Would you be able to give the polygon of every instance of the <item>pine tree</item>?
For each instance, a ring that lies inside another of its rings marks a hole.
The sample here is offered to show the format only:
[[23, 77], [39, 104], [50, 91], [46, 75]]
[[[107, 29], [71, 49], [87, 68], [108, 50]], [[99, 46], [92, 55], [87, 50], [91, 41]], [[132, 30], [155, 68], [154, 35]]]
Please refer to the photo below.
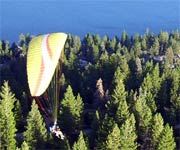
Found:
[[166, 52], [165, 55], [165, 64], [169, 67], [171, 68], [173, 64], [174, 54], [172, 47], [169, 47]]
[[119, 126], [130, 116], [129, 109], [127, 104], [126, 99], [121, 99], [118, 104], [117, 110], [115, 115], [116, 121], [117, 122]]
[[164, 72], [161, 79], [161, 84], [159, 92], [157, 96], [157, 104], [162, 107], [158, 108], [162, 111], [164, 111], [164, 109], [163, 108], [168, 106], [169, 104], [168, 105], [169, 101], [168, 103], [169, 99], [169, 91], [168, 87], [169, 85], [167, 76]]
[[153, 88], [152, 78], [151, 77], [149, 73], [148, 73], [146, 77], [145, 77], [143, 82], [142, 85], [142, 91], [145, 96], [145, 99], [147, 104], [153, 113], [154, 112], [157, 110], [157, 109], [155, 101], [155, 98], [152, 92]]
[[0, 39], [0, 56], [3, 56], [4, 55], [3, 46], [2, 48], [3, 43]]
[[22, 119], [23, 121], [23, 116], [20, 102], [18, 101], [20, 100], [16, 100], [14, 104], [14, 108], [13, 112], [14, 110], [14, 115], [16, 122], [16, 127], [19, 128], [21, 127]]
[[136, 101], [135, 106], [135, 112], [134, 112], [138, 126], [138, 134], [140, 137], [141, 138], [145, 140], [147, 139], [143, 138], [147, 136], [150, 125], [151, 120], [152, 118], [152, 114], [151, 109], [147, 106], [145, 98], [145, 95], [141, 93], [141, 94]]
[[143, 51], [145, 51], [147, 48], [147, 40], [146, 36], [143, 36], [142, 40], [141, 41], [141, 46]]
[[155, 113], [157, 109], [157, 107], [155, 101], [154, 95], [149, 91], [147, 92], [148, 91], [143, 91], [145, 96], [146, 96], [145, 100], [146, 98], [146, 102], [149, 108], [151, 109], [152, 113]]
[[180, 90], [180, 85], [179, 87], [180, 81], [179, 73], [177, 71], [173, 70], [171, 74], [172, 83], [171, 84], [170, 99], [170, 101], [177, 110], [180, 110], [180, 95], [178, 94]]
[[130, 56], [132, 57], [130, 61], [129, 60], [129, 64], [131, 72], [131, 73], [129, 81], [129, 88], [133, 88], [134, 89], [139, 88], [142, 81], [142, 66], [141, 62], [142, 63], [140, 58], [139, 57], [135, 57], [132, 55]]
[[148, 73], [147, 73], [142, 84], [142, 91], [146, 96], [146, 102], [147, 104], [150, 108], [153, 113], [156, 112], [157, 108], [155, 101], [155, 100], [157, 97], [157, 95], [160, 89], [161, 79], [159, 76], [159, 66], [158, 64]]
[[143, 73], [144, 77], [147, 76], [147, 73], [151, 74], [151, 73], [153, 69], [153, 61], [147, 61], [143, 69]]
[[[99, 62], [97, 62], [95, 67], [96, 67], [98, 72], [97, 76], [101, 76], [103, 80], [104, 83], [109, 84], [111, 83], [111, 80], [113, 76], [114, 69], [114, 65], [110, 60], [110, 56], [109, 56], [107, 51], [106, 51], [102, 53], [98, 61]], [[93, 75], [95, 73], [94, 71]]]
[[134, 107], [135, 109], [134, 114], [136, 118], [137, 126], [137, 131], [139, 139], [140, 139], [141, 149], [150, 149], [151, 145], [150, 146], [151, 141], [150, 136], [150, 127], [151, 123], [150, 125], [152, 118], [152, 114], [151, 110], [146, 103], [146, 95], [140, 92], [140, 94], [138, 98], [135, 103], [135, 107]]
[[76, 37], [73, 37], [72, 44], [73, 49], [74, 49], [73, 51], [76, 55], [78, 53], [81, 46], [81, 41], [79, 37], [78, 36], [74, 36]]
[[92, 59], [92, 62], [95, 63], [96, 63], [99, 57], [99, 47], [97, 45], [93, 45], [92, 48], [92, 57], [91, 55]]
[[176, 145], [173, 135], [173, 131], [171, 127], [170, 128], [169, 124], [166, 124], [163, 131], [162, 132], [158, 145], [157, 150], [175, 150], [176, 146]]
[[130, 49], [131, 53], [133, 51], [135, 57], [141, 56], [140, 55], [142, 52], [141, 47], [141, 43], [138, 41], [136, 42], [132, 45], [131, 51]]
[[[118, 83], [116, 83], [115, 89], [113, 91], [112, 97], [108, 102], [108, 107], [110, 115], [115, 115], [118, 108], [119, 107], [124, 106], [123, 104], [127, 103], [126, 102], [126, 98], [127, 94], [125, 90], [124, 84], [122, 80], [119, 80]], [[120, 105], [122, 106], [119, 106]]]
[[107, 49], [109, 53], [110, 51], [110, 53], [114, 51], [115, 51], [116, 41], [117, 43], [116, 38], [112, 38], [114, 39], [108, 41], [107, 44]]
[[27, 143], [24, 141], [21, 145], [21, 150], [29, 150], [30, 149]]
[[115, 89], [114, 89], [111, 101], [110, 102], [110, 113], [114, 114], [113, 117], [115, 117], [116, 121], [117, 122], [119, 126], [128, 118], [129, 114], [129, 110], [126, 99], [127, 95], [123, 81], [122, 77], [121, 79], [121, 74], [119, 69], [115, 72], [114, 79]]
[[113, 84], [115, 85], [120, 81], [118, 80], [122, 80], [124, 82], [127, 80], [130, 72], [129, 67], [127, 63], [127, 61], [124, 57], [120, 57], [120, 64], [116, 69], [116, 70], [114, 74], [113, 80]]
[[78, 93], [78, 95], [76, 98], [73, 94], [73, 92], [71, 86], [69, 85], [66, 90], [66, 92], [62, 101], [60, 105], [61, 107], [60, 106], [59, 122], [61, 129], [66, 132], [71, 133], [75, 131], [81, 127], [81, 122], [83, 107], [83, 103], [82, 99]]
[[117, 54], [120, 54], [122, 50], [122, 46], [120, 42], [117, 42], [116, 48], [115, 49]]
[[120, 60], [119, 64], [120, 62], [119, 66], [121, 70], [121, 73], [125, 76], [121, 79], [124, 81], [126, 81], [128, 78], [130, 73], [129, 64], [128, 66], [128, 62], [127, 58], [128, 60], [127, 56], [121, 56], [119, 62]]
[[101, 42], [99, 48], [100, 46], [100, 51], [103, 52], [105, 52], [106, 48], [105, 50], [106, 46], [105, 48], [105, 42], [103, 41]]
[[10, 42], [6, 40], [4, 43], [5, 43], [5, 47], [4, 52], [6, 56], [10, 56], [9, 43]]
[[118, 66], [114, 74], [113, 81], [114, 86], [116, 86], [118, 84], [119, 80], [120, 80], [124, 81], [125, 77], [124, 74], [119, 66]]
[[156, 97], [158, 92], [159, 92], [161, 82], [160, 71], [159, 64], [156, 64], [152, 71], [151, 75], [153, 86], [152, 93], [154, 96], [155, 97]]
[[93, 36], [94, 42], [95, 45], [99, 46], [101, 42], [101, 38], [100, 38], [99, 34], [97, 34]]
[[163, 119], [160, 113], [156, 113], [158, 114], [155, 114], [152, 120], [151, 131], [151, 137], [152, 137], [151, 141], [152, 149], [157, 149], [157, 145], [161, 139], [160, 138], [162, 132], [164, 128], [164, 124], [163, 126], [164, 122]]
[[2, 87], [1, 86], [0, 101], [0, 149], [5, 150], [3, 149], [11, 150], [15, 150], [16, 146], [16, 142], [15, 137], [16, 136], [15, 132], [17, 131], [16, 126], [16, 124], [13, 112], [12, 111], [13, 107], [14, 109], [14, 103], [16, 100], [14, 95], [11, 91], [10, 86], [9, 88], [8, 82], [5, 81]]
[[97, 149], [105, 149], [106, 144], [105, 142], [109, 133], [111, 133], [114, 127], [115, 123], [114, 119], [111, 117], [106, 113], [104, 117], [100, 122], [99, 128], [97, 132], [97, 137], [95, 145], [96, 150]]
[[121, 145], [120, 136], [120, 130], [117, 124], [115, 124], [113, 129], [112, 132], [110, 132], [107, 138], [106, 143], [106, 149], [109, 150], [116, 150], [120, 149], [120, 143]]
[[129, 46], [130, 42], [129, 37], [128, 36], [126, 32], [127, 31], [123, 31], [121, 37], [121, 44], [124, 46], [129, 47], [130, 45]]
[[135, 64], [136, 62], [136, 73], [139, 75], [143, 74], [142, 73], [142, 66], [141, 61], [139, 57], [136, 57]]
[[166, 49], [169, 37], [169, 36], [168, 32], [163, 32], [161, 31], [158, 36], [159, 38], [160, 48], [160, 52], [164, 52]]
[[123, 123], [120, 129], [120, 138], [119, 136], [120, 140], [120, 149], [124, 150], [128, 149], [126, 150], [136, 150], [137, 148], [137, 141], [136, 143], [137, 138], [136, 131], [135, 122], [135, 118], [133, 114], [131, 114], [129, 118]]
[[[121, 52], [126, 59], [127, 62], [130, 62], [128, 61], [132, 58], [131, 57], [127, 47], [123, 46], [121, 51], [123, 52]], [[129, 67], [128, 66], [128, 68], [129, 68]]]
[[47, 139], [47, 130], [45, 126], [45, 122], [44, 124], [43, 119], [38, 109], [38, 105], [36, 103], [34, 99], [31, 106], [31, 111], [29, 113], [27, 117], [27, 124], [25, 128], [26, 128], [26, 130], [23, 135], [24, 137], [24, 139], [30, 148], [30, 149], [34, 149], [38, 147], [38, 148], [42, 148], [44, 143]]
[[74, 150], [88, 150], [88, 147], [86, 143], [84, 138], [83, 133], [81, 130], [77, 141], [78, 142], [75, 142], [72, 148]]
[[158, 38], [155, 38], [154, 42], [151, 48], [150, 49], [150, 53], [153, 55], [158, 55], [159, 54], [159, 50], [160, 46], [159, 43]]
[[174, 54], [179, 54], [180, 52], [180, 45], [179, 40], [174, 37], [175, 38], [170, 38], [170, 41], [169, 42], [172, 47]]

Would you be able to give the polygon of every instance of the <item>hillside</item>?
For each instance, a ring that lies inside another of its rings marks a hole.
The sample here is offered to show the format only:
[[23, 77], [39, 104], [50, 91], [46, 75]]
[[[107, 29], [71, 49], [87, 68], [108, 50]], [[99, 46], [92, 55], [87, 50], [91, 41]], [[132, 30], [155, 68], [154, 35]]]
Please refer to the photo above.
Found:
[[[19, 37], [19, 42], [9, 45], [8, 41], [0, 40], [0, 81], [1, 85], [0, 98], [0, 127], [1, 135], [0, 149], [6, 149], [10, 144], [13, 150], [17, 147], [28, 147], [36, 149], [71, 149], [75, 150], [81, 147], [81, 149], [106, 149], [110, 150], [117, 149], [138, 149], [142, 150], [155, 149], [166, 149], [172, 150], [179, 147], [180, 137], [180, 39], [180, 35], [178, 30], [170, 32], [161, 31], [158, 35], [148, 32], [143, 35], [137, 34], [130, 36], [124, 31], [120, 37], [116, 37], [110, 38], [106, 35], [101, 38], [97, 33], [96, 35], [86, 34], [83, 39], [69, 34], [65, 45], [64, 54], [62, 65], [62, 74], [59, 82], [61, 87], [59, 101], [58, 125], [65, 136], [65, 140], [58, 139], [50, 133], [49, 128], [50, 121], [44, 111], [38, 108], [34, 101], [32, 105], [33, 98], [30, 95], [27, 82], [26, 65], [26, 59], [29, 41], [33, 38], [28, 34], [21, 34]], [[8, 122], [8, 117], [12, 121], [11, 126]], [[19, 137], [15, 139], [15, 133]], [[5, 109], [8, 105], [9, 110]]]

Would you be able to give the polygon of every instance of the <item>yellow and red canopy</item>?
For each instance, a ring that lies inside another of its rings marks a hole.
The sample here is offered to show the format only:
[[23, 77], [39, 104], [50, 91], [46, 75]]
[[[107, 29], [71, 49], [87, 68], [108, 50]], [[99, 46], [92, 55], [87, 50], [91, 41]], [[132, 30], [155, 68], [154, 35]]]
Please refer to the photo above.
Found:
[[47, 88], [52, 78], [60, 57], [62, 53], [67, 36], [66, 34], [62, 33], [51, 33], [53, 34], [48, 34], [39, 36], [32, 39], [29, 45], [27, 57], [27, 72], [28, 82], [30, 90], [31, 95], [34, 96], [39, 96], [44, 93], [44, 92]]

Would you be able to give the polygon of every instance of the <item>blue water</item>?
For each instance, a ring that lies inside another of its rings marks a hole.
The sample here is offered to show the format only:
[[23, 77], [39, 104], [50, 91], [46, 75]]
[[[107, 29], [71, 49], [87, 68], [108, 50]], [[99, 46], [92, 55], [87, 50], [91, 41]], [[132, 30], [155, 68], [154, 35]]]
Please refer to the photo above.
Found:
[[137, 33], [144, 34], [148, 27], [152, 32], [157, 33], [161, 30], [165, 31], [180, 30], [180, 0], [24, 0], [0, 0], [0, 39], [6, 40], [13, 41], [17, 42], [20, 34], [23, 33], [29, 33], [34, 35], [55, 32], [64, 32], [69, 33], [80, 36], [82, 38], [86, 33], [99, 34], [102, 36], [106, 34], [112, 37], [116, 35], [119, 37], [124, 29], [127, 33], [131, 35]]

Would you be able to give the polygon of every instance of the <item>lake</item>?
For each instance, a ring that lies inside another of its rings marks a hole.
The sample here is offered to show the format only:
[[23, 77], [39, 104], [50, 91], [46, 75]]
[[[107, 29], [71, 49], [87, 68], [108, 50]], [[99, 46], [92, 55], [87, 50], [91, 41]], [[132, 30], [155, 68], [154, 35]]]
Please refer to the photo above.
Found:
[[132, 35], [136, 33], [144, 34], [148, 27], [152, 32], [157, 33], [162, 30], [165, 31], [180, 30], [180, 0], [95, 0], [52, 0], [25, 0], [27, 1], [19, 0], [0, 0], [0, 39], [18, 42], [18, 38], [21, 33], [29, 33], [33, 35], [43, 34], [47, 33], [56, 32], [61, 32], [70, 33], [74, 35], [77, 35], [83, 38], [85, 34], [90, 33], [94, 34], [98, 33], [102, 36], [106, 34], [111, 37], [115, 36], [121, 36], [122, 31], [125, 30], [128, 34]]

